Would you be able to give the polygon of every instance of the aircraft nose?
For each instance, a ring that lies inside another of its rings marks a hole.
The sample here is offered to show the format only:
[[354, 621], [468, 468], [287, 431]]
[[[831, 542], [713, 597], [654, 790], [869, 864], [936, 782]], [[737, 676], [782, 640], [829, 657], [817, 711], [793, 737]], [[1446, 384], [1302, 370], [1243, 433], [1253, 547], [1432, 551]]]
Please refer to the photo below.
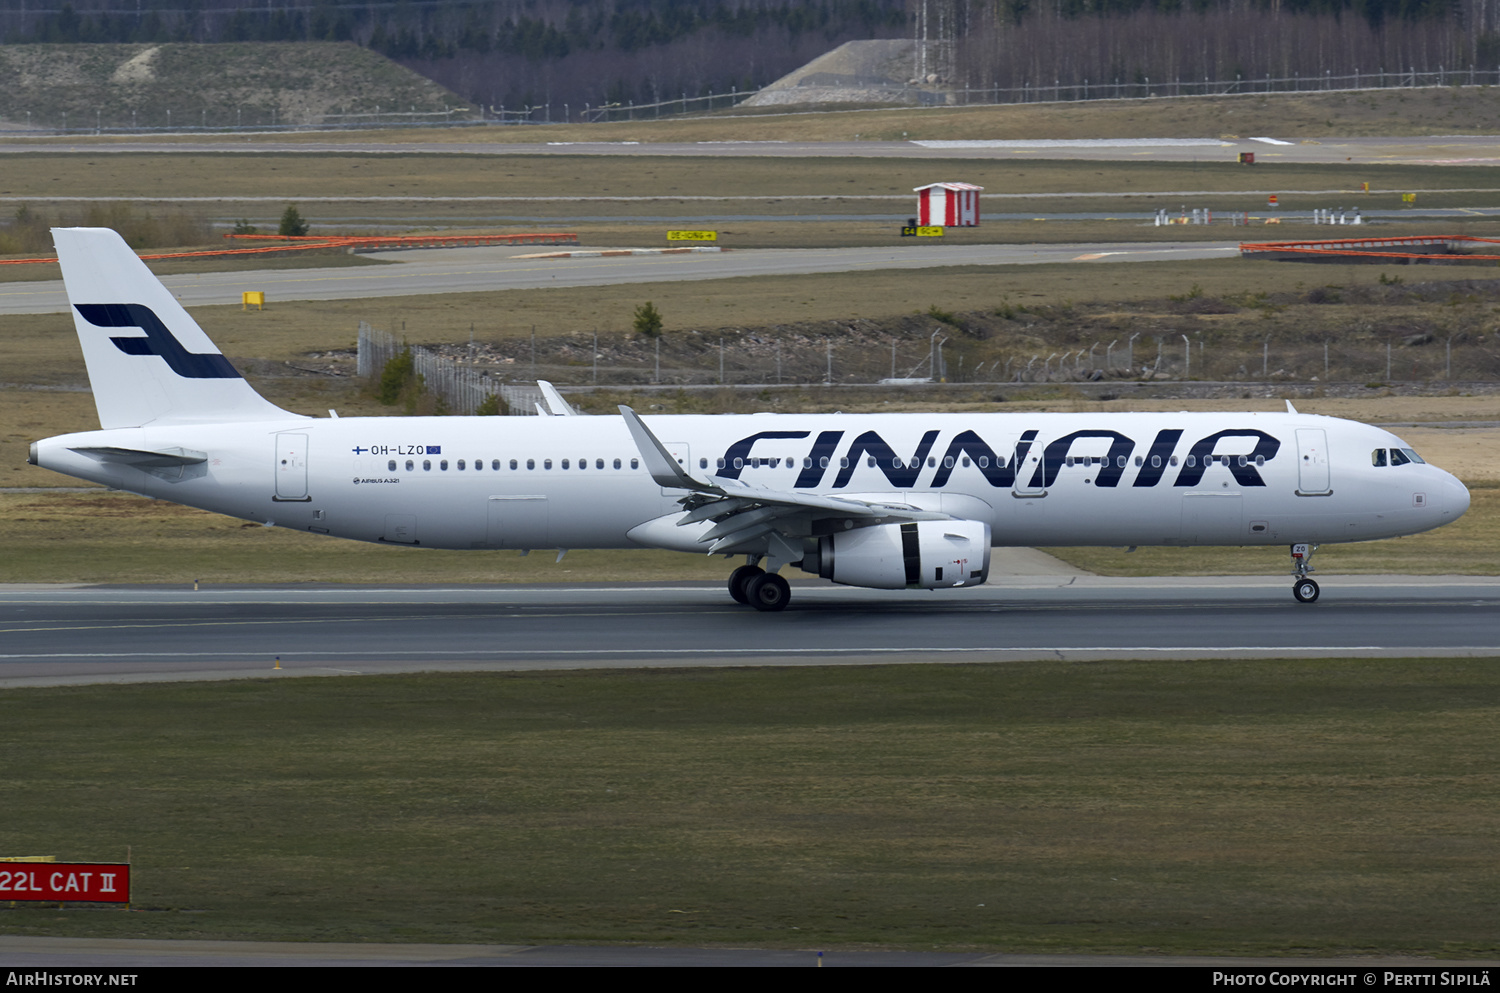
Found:
[[1471, 497], [1468, 489], [1460, 480], [1450, 475], [1449, 492], [1447, 496], [1447, 501], [1452, 520], [1460, 517], [1469, 509]]

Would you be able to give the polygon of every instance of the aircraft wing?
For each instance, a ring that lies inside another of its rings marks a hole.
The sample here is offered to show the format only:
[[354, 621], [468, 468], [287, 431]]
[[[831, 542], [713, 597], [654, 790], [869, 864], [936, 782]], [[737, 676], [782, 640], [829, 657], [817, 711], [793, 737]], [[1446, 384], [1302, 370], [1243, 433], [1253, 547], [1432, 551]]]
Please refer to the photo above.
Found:
[[[768, 547], [774, 552], [776, 543], [813, 534], [819, 521], [856, 518], [872, 523], [953, 519], [948, 515], [907, 505], [775, 490], [729, 479], [700, 480], [675, 460], [633, 409], [623, 404], [619, 407], [648, 471], [659, 486], [690, 491], [681, 501], [686, 513], [676, 522], [679, 527], [709, 521], [715, 523], [698, 538], [708, 554], [733, 553], [768, 554]], [[789, 560], [802, 557], [788, 554]]]

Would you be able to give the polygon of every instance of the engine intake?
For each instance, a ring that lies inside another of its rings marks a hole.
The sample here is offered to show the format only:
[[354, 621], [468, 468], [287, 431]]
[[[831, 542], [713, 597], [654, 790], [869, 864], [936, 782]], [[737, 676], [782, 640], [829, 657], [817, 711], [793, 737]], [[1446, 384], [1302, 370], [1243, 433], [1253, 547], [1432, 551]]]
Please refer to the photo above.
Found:
[[807, 554], [800, 563], [803, 570], [844, 585], [884, 589], [922, 588], [931, 589], [978, 585], [986, 580], [990, 564], [990, 526], [982, 522], [967, 520], [894, 523], [855, 529], [819, 538], [816, 552]]

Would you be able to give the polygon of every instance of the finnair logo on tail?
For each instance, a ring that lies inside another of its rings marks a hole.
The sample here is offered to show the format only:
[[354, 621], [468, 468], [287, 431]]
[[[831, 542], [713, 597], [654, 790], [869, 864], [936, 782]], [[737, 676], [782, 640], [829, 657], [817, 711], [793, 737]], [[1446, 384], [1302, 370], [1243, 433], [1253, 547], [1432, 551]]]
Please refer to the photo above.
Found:
[[202, 354], [188, 352], [151, 309], [140, 304], [76, 304], [75, 308], [87, 323], [103, 328], [138, 328], [145, 332], [145, 337], [114, 337], [110, 339], [121, 352], [130, 355], [155, 355], [163, 358], [171, 370], [181, 377], [197, 379], [242, 378], [223, 355], [216, 353]]

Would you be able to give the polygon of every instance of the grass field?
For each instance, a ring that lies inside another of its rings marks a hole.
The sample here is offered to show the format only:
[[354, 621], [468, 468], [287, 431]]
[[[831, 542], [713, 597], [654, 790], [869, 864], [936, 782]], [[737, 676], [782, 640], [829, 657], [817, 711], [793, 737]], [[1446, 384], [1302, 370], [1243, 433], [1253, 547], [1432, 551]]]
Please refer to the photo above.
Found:
[[[887, 141], [900, 139], [1214, 137], [1225, 135], [1315, 139], [1331, 136], [1411, 136], [1500, 133], [1500, 93], [1493, 87], [1433, 87], [1429, 88], [1178, 98], [1121, 99], [1062, 104], [873, 109], [850, 111], [786, 110], [594, 124], [343, 132], [251, 136], [250, 141], [362, 144], [395, 142], [412, 144], [523, 143], [557, 141], [617, 142], [851, 140]], [[244, 135], [195, 136], [195, 140], [234, 146], [244, 144]], [[100, 145], [143, 140], [135, 135], [93, 139]]]
[[[1326, 164], [1267, 164], [1248, 169], [1235, 163], [1232, 152], [1219, 152], [1201, 162], [955, 159], [936, 165], [929, 161], [887, 158], [664, 157], [579, 155], [377, 154], [295, 154], [240, 152], [189, 154], [116, 153], [92, 158], [75, 154], [17, 153], [6, 158], [15, 166], [0, 183], [0, 195], [46, 201], [53, 195], [120, 197], [166, 203], [185, 197], [217, 197], [231, 205], [247, 197], [317, 198], [321, 196], [406, 198], [503, 196], [548, 198], [520, 207], [529, 213], [575, 210], [558, 201], [575, 195], [661, 198], [893, 195], [914, 206], [913, 187], [930, 181], [934, 171], [959, 172], [991, 194], [1107, 193], [1134, 196], [1185, 190], [1216, 191], [1357, 191], [1368, 181], [1373, 192], [1359, 203], [1399, 209], [1400, 193], [1412, 190], [1500, 189], [1500, 167], [1482, 165]], [[609, 208], [590, 203], [589, 214], [611, 209], [639, 213], [643, 205]], [[1494, 202], [1495, 194], [1465, 194], [1477, 205]], [[759, 209], [792, 213], [799, 207], [770, 203]], [[817, 211], [854, 209], [831, 200]], [[992, 211], [1005, 200], [989, 200]], [[360, 204], [363, 213], [376, 205]]]
[[10, 690], [0, 695], [7, 759], [0, 778], [10, 802], [0, 812], [7, 848], [19, 853], [133, 862], [134, 910], [0, 909], [0, 928], [11, 934], [294, 940], [883, 947], [1172, 954], [1495, 956], [1494, 904], [1500, 672], [1486, 660], [1353, 660], [1349, 661], [1041, 664], [409, 676]]

